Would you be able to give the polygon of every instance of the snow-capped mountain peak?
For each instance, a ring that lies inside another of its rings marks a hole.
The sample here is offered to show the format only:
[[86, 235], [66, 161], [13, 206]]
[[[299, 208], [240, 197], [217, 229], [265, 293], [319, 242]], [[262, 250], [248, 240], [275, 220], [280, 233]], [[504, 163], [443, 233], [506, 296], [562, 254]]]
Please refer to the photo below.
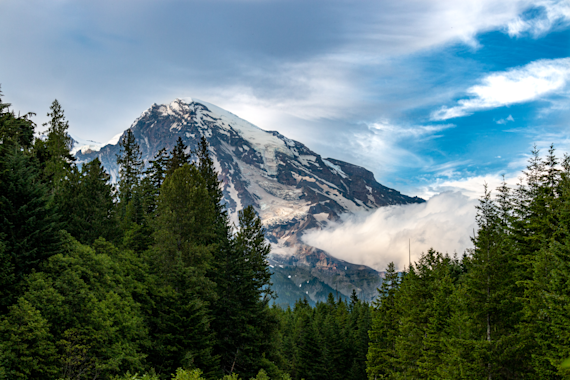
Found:
[[[250, 204], [255, 207], [267, 229], [267, 237], [272, 243], [272, 259], [282, 264], [299, 265], [318, 265], [334, 271], [349, 264], [333, 258], [322, 251], [304, 244], [300, 238], [305, 231], [325, 226], [329, 220], [340, 220], [341, 214], [373, 209], [387, 205], [424, 202], [418, 198], [411, 198], [378, 183], [371, 172], [361, 167], [330, 158], [323, 158], [299, 142], [289, 139], [277, 132], [264, 130], [215, 105], [194, 99], [176, 99], [168, 104], [154, 104], [140, 115], [130, 127], [141, 148], [144, 160], [148, 162], [161, 148], [172, 149], [179, 136], [191, 150], [195, 150], [202, 135], [207, 138], [215, 164], [220, 172], [224, 197], [230, 215], [237, 221], [237, 211]], [[77, 151], [79, 162], [90, 160], [98, 156], [113, 178], [117, 176], [116, 154], [119, 148], [114, 137], [115, 144], [109, 144], [96, 151]]]

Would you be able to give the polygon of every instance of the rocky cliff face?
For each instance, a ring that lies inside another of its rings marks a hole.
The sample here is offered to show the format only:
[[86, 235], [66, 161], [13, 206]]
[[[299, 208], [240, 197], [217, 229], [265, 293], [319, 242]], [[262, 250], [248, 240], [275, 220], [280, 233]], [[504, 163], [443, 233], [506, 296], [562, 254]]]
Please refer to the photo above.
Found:
[[[237, 211], [248, 205], [254, 206], [266, 227], [268, 240], [272, 243], [271, 265], [285, 287], [287, 280], [314, 301], [322, 299], [325, 289], [332, 289], [348, 296], [354, 288], [364, 299], [371, 299], [380, 280], [380, 274], [373, 269], [339, 260], [316, 248], [302, 243], [301, 236], [309, 229], [325, 227], [330, 220], [338, 221], [341, 214], [375, 209], [382, 206], [423, 202], [421, 198], [405, 196], [376, 182], [372, 173], [364, 168], [331, 158], [323, 158], [299, 142], [289, 139], [275, 131], [265, 131], [218, 107], [205, 102], [176, 100], [167, 105], [153, 105], [132, 123], [131, 129], [140, 145], [144, 160], [148, 161], [162, 148], [172, 149], [179, 136], [192, 151], [202, 135], [209, 141], [212, 156], [220, 173], [225, 201], [230, 214], [236, 220]], [[76, 156], [79, 162], [85, 162], [98, 157], [114, 179], [117, 175], [116, 155], [120, 150], [116, 142], [102, 147], [77, 147]], [[295, 281], [297, 276], [304, 278], [298, 285]]]

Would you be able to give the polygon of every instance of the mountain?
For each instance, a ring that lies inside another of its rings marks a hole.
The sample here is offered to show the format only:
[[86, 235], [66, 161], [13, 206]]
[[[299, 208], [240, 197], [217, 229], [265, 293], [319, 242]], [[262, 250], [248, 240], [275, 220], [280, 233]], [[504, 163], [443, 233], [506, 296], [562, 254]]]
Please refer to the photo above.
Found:
[[[162, 148], [172, 149], [179, 136], [191, 150], [195, 150], [200, 137], [205, 135], [210, 145], [211, 154], [220, 173], [225, 201], [231, 217], [237, 222], [237, 211], [252, 204], [259, 214], [267, 230], [267, 238], [272, 244], [270, 264], [274, 272], [274, 282], [277, 293], [283, 293], [278, 302], [290, 303], [289, 299], [297, 299], [303, 294], [313, 301], [322, 300], [333, 290], [347, 297], [355, 289], [361, 298], [369, 300], [374, 296], [382, 275], [371, 268], [337, 259], [322, 250], [303, 243], [302, 235], [310, 229], [326, 227], [330, 221], [339, 221], [342, 214], [373, 210], [382, 206], [425, 202], [419, 198], [406, 196], [377, 182], [371, 172], [361, 167], [331, 158], [323, 158], [299, 142], [289, 139], [275, 131], [265, 131], [221, 108], [202, 101], [177, 99], [169, 104], [163, 105], [154, 104], [137, 118], [130, 127], [141, 148], [143, 159], [147, 162]], [[99, 158], [115, 181], [118, 171], [115, 154], [119, 153], [118, 135], [110, 143], [102, 147], [91, 144], [87, 147], [78, 146], [74, 148], [79, 163]]]

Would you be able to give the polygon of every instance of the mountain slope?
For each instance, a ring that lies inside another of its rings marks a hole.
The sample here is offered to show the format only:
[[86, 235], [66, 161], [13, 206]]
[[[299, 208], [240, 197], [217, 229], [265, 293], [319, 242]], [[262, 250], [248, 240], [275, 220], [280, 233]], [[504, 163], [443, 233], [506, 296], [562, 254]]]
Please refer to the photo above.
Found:
[[[313, 228], [324, 228], [330, 220], [338, 220], [341, 214], [370, 210], [389, 205], [424, 202], [421, 198], [405, 196], [376, 182], [372, 173], [364, 168], [331, 158], [323, 158], [299, 142], [289, 139], [275, 131], [265, 131], [242, 119], [214, 105], [200, 101], [186, 101], [178, 99], [166, 105], [154, 104], [132, 123], [131, 129], [139, 144], [145, 161], [150, 160], [160, 148], [172, 149], [177, 138], [181, 137], [189, 149], [195, 150], [200, 137], [205, 135], [210, 145], [211, 152], [223, 183], [224, 198], [231, 216], [236, 220], [237, 211], [248, 205], [254, 206], [267, 229], [267, 238], [272, 244], [272, 253], [270, 263], [276, 272], [284, 271], [288, 268], [303, 268], [324, 284], [348, 296], [354, 287], [364, 299], [371, 299], [380, 280], [379, 273], [365, 266], [352, 264], [335, 258], [323, 251], [304, 244], [301, 239], [304, 232]], [[109, 144], [97, 150], [77, 148], [76, 156], [79, 162], [85, 162], [98, 157], [114, 179], [117, 175], [116, 155], [119, 151], [119, 144]], [[322, 298], [313, 294], [307, 290], [313, 301]]]

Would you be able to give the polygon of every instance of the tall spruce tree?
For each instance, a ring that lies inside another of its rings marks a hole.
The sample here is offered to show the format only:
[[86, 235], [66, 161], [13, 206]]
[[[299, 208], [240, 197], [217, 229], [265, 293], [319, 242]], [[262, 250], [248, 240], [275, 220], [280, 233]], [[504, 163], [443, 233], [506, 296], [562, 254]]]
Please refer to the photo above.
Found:
[[67, 178], [63, 183], [60, 190], [55, 196], [55, 201], [61, 213], [66, 216], [64, 228], [83, 244], [92, 244], [97, 238], [102, 237], [110, 241], [117, 240], [118, 222], [115, 207], [115, 196], [113, 186], [110, 182], [110, 177], [106, 172], [99, 159], [95, 158], [92, 162], [83, 164], [81, 168], [73, 167], [70, 171]]
[[212, 253], [216, 247], [211, 243], [214, 232], [214, 207], [209, 201], [203, 179], [194, 165], [186, 164], [168, 176], [161, 187], [154, 233], [155, 244], [151, 252], [151, 264], [155, 271], [156, 283], [152, 290], [152, 297], [155, 308], [150, 319], [152, 337], [157, 344], [151, 348], [149, 358], [157, 370], [170, 373], [180, 366], [201, 368], [212, 375], [217, 368], [217, 360], [212, 352], [213, 338], [210, 326], [211, 317], [208, 310], [208, 304], [216, 300], [214, 285], [206, 276], [212, 264]]
[[[239, 212], [239, 229], [221, 267], [223, 271], [223, 276], [217, 277], [220, 300], [216, 315], [217, 321], [215, 325], [219, 339], [216, 351], [220, 354], [222, 369], [227, 373], [235, 371], [245, 377], [255, 376], [262, 365], [261, 359], [265, 356], [269, 355], [272, 345], [270, 340], [277, 326], [277, 322], [270, 310], [268, 304], [274, 294], [271, 288], [271, 275], [267, 262], [267, 258], [270, 251], [270, 245], [265, 241], [264, 230], [260, 220], [252, 206], [249, 206]], [[220, 306], [227, 308], [222, 310]]]
[[38, 268], [40, 263], [59, 251], [60, 244], [58, 215], [53, 207], [49, 207], [51, 200], [48, 190], [40, 180], [40, 173], [30, 151], [32, 144], [34, 125], [27, 116], [18, 117], [8, 110], [8, 105], [0, 102], [0, 182], [0, 261], [2, 269], [0, 280], [0, 312], [5, 312], [7, 307], [14, 302], [22, 290], [22, 282], [25, 276]]
[[163, 148], [154, 156], [153, 160], [149, 160], [150, 166], [145, 171], [145, 176], [142, 181], [143, 205], [144, 211], [146, 215], [152, 218], [157, 207], [157, 202], [160, 192], [160, 188], [166, 176], [166, 170], [169, 156], [165, 148]]
[[36, 140], [35, 151], [43, 169], [43, 176], [44, 180], [54, 192], [57, 192], [70, 171], [75, 158], [71, 153], [73, 143], [72, 138], [68, 135], [69, 124], [65, 117], [63, 109], [58, 101], [55, 99], [50, 107], [51, 112], [46, 115], [51, 119], [42, 126], [49, 126], [46, 132], [47, 136], [45, 140], [39, 139]]
[[399, 321], [397, 316], [396, 303], [396, 295], [400, 286], [400, 275], [396, 270], [393, 261], [388, 266], [383, 280], [381, 286], [378, 290], [378, 295], [373, 304], [374, 308], [371, 328], [369, 332], [370, 341], [367, 356], [367, 366], [366, 370], [369, 378], [388, 378], [393, 370], [393, 367], [396, 354], [396, 338], [398, 334], [398, 329]]
[[136, 189], [139, 184], [142, 175], [143, 163], [140, 148], [131, 129], [128, 129], [119, 142], [120, 152], [117, 156], [117, 163], [119, 167], [118, 190], [119, 200], [122, 206], [124, 216], [127, 205], [133, 200]]
[[166, 162], [166, 176], [171, 175], [174, 171], [183, 166], [190, 163], [191, 155], [185, 151], [189, 148], [183, 143], [183, 142], [181, 137], [178, 137], [176, 144], [172, 150], [170, 156]]
[[143, 168], [144, 164], [142, 158], [140, 148], [131, 129], [128, 129], [119, 142], [120, 152], [117, 156], [117, 164], [119, 165], [118, 192], [119, 203], [118, 204], [118, 216], [121, 224], [123, 237], [123, 245], [134, 250], [139, 253], [144, 251], [152, 245], [152, 231], [145, 214], [145, 200], [147, 192], [142, 181]]
[[[9, 109], [11, 104], [7, 103], [3, 103], [0, 97], [0, 150], [11, 147], [17, 146], [24, 150], [29, 150], [33, 144], [35, 124], [31, 121], [30, 116], [36, 115], [33, 113], [28, 113], [22, 116], [16, 116], [14, 112]], [[0, 96], [2, 96], [2, 92], [0, 90]]]

